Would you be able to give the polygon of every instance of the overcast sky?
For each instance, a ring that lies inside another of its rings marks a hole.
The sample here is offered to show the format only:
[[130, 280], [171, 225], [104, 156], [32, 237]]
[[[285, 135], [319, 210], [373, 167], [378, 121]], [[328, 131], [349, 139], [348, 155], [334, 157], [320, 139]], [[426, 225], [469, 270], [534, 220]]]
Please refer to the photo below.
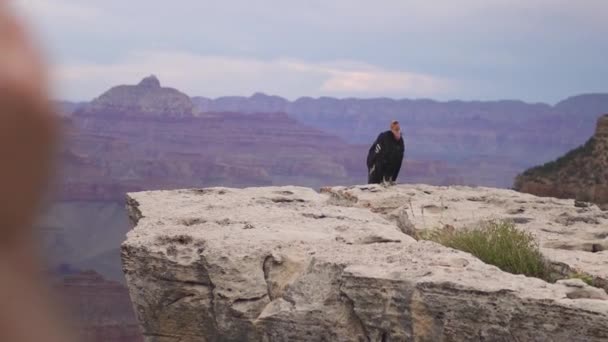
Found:
[[33, 25], [51, 60], [57, 97], [72, 100], [90, 100], [114, 85], [135, 83], [148, 74], [156, 74], [164, 85], [177, 88], [193, 96], [250, 95], [258, 91], [293, 99], [302, 96], [372, 97], [455, 99], [518, 99], [553, 103], [569, 96], [589, 92], [608, 92], [608, 0], [598, 0], [297, 0], [15, 0], [17, 7]]

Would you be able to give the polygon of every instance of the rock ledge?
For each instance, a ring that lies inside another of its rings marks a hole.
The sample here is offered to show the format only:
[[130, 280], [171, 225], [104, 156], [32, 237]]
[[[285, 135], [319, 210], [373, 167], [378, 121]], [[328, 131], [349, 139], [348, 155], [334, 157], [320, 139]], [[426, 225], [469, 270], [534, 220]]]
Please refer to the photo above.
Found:
[[[463, 188], [457, 189], [420, 186], [399, 186], [387, 189], [372, 186], [326, 189], [320, 194], [310, 189], [294, 187], [235, 189], [220, 188], [136, 193], [129, 195], [129, 205], [135, 225], [122, 248], [123, 266], [133, 302], [147, 341], [514, 341], [596, 341], [608, 339], [608, 302], [603, 291], [573, 280], [550, 284], [538, 279], [508, 274], [465, 253], [449, 249], [431, 242], [419, 242], [402, 232], [398, 221], [408, 217], [404, 210], [415, 210], [422, 204], [429, 216], [426, 223], [448, 220], [447, 212], [458, 205], [501, 206], [500, 202], [524, 200], [523, 207], [541, 206], [537, 197], [499, 190]], [[444, 207], [441, 212], [425, 204], [427, 200]], [[419, 221], [411, 216], [415, 230]], [[459, 196], [446, 197], [451, 190]]]

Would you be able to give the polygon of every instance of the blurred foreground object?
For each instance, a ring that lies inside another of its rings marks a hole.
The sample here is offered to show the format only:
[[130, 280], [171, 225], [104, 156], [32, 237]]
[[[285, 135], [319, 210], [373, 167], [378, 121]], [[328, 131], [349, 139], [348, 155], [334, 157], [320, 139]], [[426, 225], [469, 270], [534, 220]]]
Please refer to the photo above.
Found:
[[0, 300], [0, 341], [23, 342], [37, 342], [41, 341], [58, 342], [70, 341], [63, 332], [48, 290], [48, 284], [43, 279], [41, 261], [35, 245], [32, 223], [41, 201], [48, 180], [52, 162], [52, 153], [56, 136], [55, 116], [48, 103], [46, 71], [38, 53], [29, 39], [22, 24], [10, 11], [8, 2], [0, 1], [0, 158], [1, 162], [0, 173]]

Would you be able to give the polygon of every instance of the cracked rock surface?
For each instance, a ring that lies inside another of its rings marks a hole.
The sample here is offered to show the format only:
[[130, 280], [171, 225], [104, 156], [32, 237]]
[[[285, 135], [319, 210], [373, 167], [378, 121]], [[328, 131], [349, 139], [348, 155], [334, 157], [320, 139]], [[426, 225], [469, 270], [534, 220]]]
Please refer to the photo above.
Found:
[[[403, 211], [425, 195], [430, 196], [442, 188], [405, 186], [391, 188], [363, 187], [325, 189], [321, 194], [310, 189], [294, 187], [235, 189], [222, 188], [131, 193], [128, 202], [135, 226], [122, 247], [123, 266], [135, 309], [147, 342], [230, 341], [596, 341], [608, 340], [608, 304], [604, 290], [590, 287], [582, 282], [566, 281], [550, 284], [538, 279], [508, 274], [467, 254], [425, 241], [418, 242], [403, 231], [420, 229], [418, 220]], [[483, 189], [468, 189], [459, 201], [486, 206], [492, 205]], [[457, 202], [443, 198], [439, 201], [418, 202], [429, 212], [445, 214]], [[518, 194], [528, 202], [517, 204], [527, 209], [536, 197]], [[411, 192], [421, 196], [410, 202]], [[534, 213], [517, 213], [523, 215], [535, 219]], [[497, 192], [497, 201], [508, 200]], [[569, 228], [584, 224], [576, 220]], [[519, 210], [503, 205], [504, 211]], [[571, 250], [575, 253], [601, 254]]]
[[387, 188], [373, 185], [369, 186], [337, 187], [321, 189], [323, 193], [329, 194], [332, 202], [353, 207], [365, 208], [390, 220], [408, 234], [413, 235], [418, 231], [439, 229], [448, 226], [458, 229], [478, 226], [480, 222], [492, 220], [504, 220], [513, 222], [517, 228], [533, 233], [537, 240], [544, 256], [558, 267], [563, 268], [563, 273], [574, 272], [586, 273], [593, 277], [596, 283], [608, 291], [608, 211], [603, 211], [596, 205], [588, 203], [584, 205], [577, 201], [551, 198], [544, 198], [509, 190], [479, 187], [475, 188], [462, 186], [440, 187], [424, 185], [401, 185]]

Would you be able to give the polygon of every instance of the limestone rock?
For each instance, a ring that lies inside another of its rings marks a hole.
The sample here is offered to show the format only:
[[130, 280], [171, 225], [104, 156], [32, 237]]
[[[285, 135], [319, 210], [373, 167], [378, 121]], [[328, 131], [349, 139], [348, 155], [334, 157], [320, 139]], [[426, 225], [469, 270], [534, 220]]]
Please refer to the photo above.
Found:
[[[322, 195], [304, 187], [268, 187], [237, 190], [224, 188], [133, 193], [128, 201], [136, 223], [122, 247], [123, 266], [133, 302], [147, 341], [511, 341], [587, 341], [608, 339], [608, 301], [599, 299], [571, 299], [572, 283], [549, 284], [541, 280], [508, 274], [469, 255], [431, 242], [419, 242], [402, 232], [390, 216], [395, 210], [410, 205], [407, 199], [413, 197], [412, 203], [420, 204], [408, 218], [416, 229], [422, 220], [416, 211], [423, 207], [435, 218], [452, 209], [455, 200], [421, 202], [439, 196], [442, 191], [429, 187], [397, 187], [385, 189], [366, 187], [325, 189]], [[491, 206], [491, 201], [510, 201], [496, 196], [482, 202], [467, 201], [467, 197], [489, 198], [488, 191], [463, 190], [456, 198], [464, 204]], [[517, 194], [531, 202], [538, 198]]]

